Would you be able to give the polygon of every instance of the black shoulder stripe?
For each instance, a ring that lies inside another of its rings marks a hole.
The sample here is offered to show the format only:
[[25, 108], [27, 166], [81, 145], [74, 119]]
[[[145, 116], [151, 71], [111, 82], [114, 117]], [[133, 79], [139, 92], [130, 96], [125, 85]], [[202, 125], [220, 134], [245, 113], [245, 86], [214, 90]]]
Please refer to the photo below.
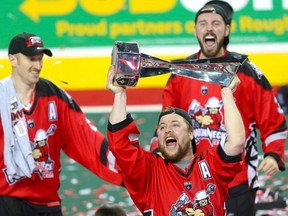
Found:
[[272, 90], [272, 87], [270, 83], [266, 77], [258, 67], [251, 62], [250, 61], [246, 61], [242, 66], [239, 71], [241, 73], [243, 73], [248, 76], [253, 77], [253, 78], [258, 84], [262, 86], [263, 89], [268, 90]]
[[128, 113], [127, 116], [127, 118], [122, 121], [112, 125], [109, 120], [108, 122], [107, 129], [112, 132], [116, 132], [122, 129], [128, 125], [132, 122], [133, 122], [133, 119], [130, 113]]
[[50, 81], [46, 79], [42, 78], [41, 77], [37, 85], [37, 94], [35, 99], [37, 100], [38, 98], [36, 97], [55, 96], [59, 98], [69, 105], [70, 108], [73, 109], [78, 112], [81, 112], [81, 108], [79, 106], [74, 100], [67, 92], [60, 88]]
[[[247, 60], [240, 68], [238, 73], [243, 73], [247, 76], [252, 77], [263, 89], [268, 90], [272, 90], [272, 87], [268, 80], [260, 69], [253, 63], [248, 59]], [[241, 54], [234, 52], [228, 52], [227, 50], [227, 56], [234, 56], [241, 55]]]
[[193, 54], [189, 56], [186, 58], [187, 60], [192, 59], [196, 59], [197, 57], [197, 53], [196, 53], [194, 54]]
[[171, 74], [166, 83], [166, 86], [169, 84], [170, 80], [174, 78], [175, 76], [176, 78], [176, 74]]
[[242, 153], [238, 154], [239, 155], [232, 156], [226, 155], [226, 154], [223, 149], [221, 145], [219, 145], [218, 144], [217, 151], [221, 158], [224, 163], [230, 163], [237, 162], [241, 161], [242, 155]]
[[101, 145], [100, 152], [100, 160], [103, 165], [107, 166], [107, 157], [106, 153], [108, 149], [109, 143], [108, 145], [108, 141], [105, 139], [103, 139], [103, 141]]

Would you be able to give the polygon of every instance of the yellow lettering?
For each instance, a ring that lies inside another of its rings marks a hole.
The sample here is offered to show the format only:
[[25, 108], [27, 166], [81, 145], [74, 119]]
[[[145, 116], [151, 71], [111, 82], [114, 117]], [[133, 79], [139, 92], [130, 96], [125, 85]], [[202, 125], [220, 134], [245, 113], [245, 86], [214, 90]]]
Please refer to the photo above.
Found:
[[58, 21], [56, 24], [56, 33], [58, 37], [62, 37], [66, 32], [69, 36], [70, 35], [69, 32], [69, 23], [66, 21]]
[[263, 28], [261, 20], [257, 19], [253, 21], [252, 19], [253, 23], [252, 21], [253, 31], [260, 32], [262, 31], [262, 26]]
[[253, 29], [252, 21], [251, 17], [246, 16], [242, 16], [239, 21], [240, 25], [240, 31], [243, 32], [251, 32]]
[[236, 32], [237, 28], [237, 24], [235, 20], [232, 20], [231, 22], [230, 29], [230, 33], [232, 33]]
[[177, 2], [177, 0], [164, 0], [166, 1], [160, 0], [130, 0], [130, 12], [133, 14], [139, 14], [160, 13], [164, 13], [169, 11], [172, 9], [173, 9]]
[[107, 21], [103, 19], [98, 23], [84, 24], [72, 24], [67, 21], [58, 21], [56, 24], [56, 35], [59, 37], [66, 35], [70, 37], [75, 36], [81, 37], [82, 36], [106, 36], [107, 34]]
[[85, 11], [91, 14], [99, 16], [106, 16], [114, 14], [124, 8], [125, 4], [125, 0], [80, 0], [80, 4]]
[[240, 17], [239, 23], [241, 32], [258, 32], [256, 33], [263, 32], [270, 32], [275, 34], [276, 35], [281, 35], [285, 34], [286, 31], [288, 31], [288, 17], [286, 14], [283, 18], [271, 19], [252, 19], [251, 17], [245, 16]]
[[134, 35], [136, 34], [135, 29], [135, 25], [132, 23], [111, 23], [110, 26], [109, 30], [110, 32], [110, 37], [111, 39], [115, 39], [120, 35]]
[[194, 34], [194, 29], [195, 25], [194, 20], [192, 21], [188, 21], [186, 22], [184, 27], [186, 32], [189, 34]]
[[177, 35], [181, 34], [183, 31], [182, 25], [180, 21], [163, 22], [145, 22], [142, 20], [138, 20], [138, 21], [131, 23], [127, 22], [119, 23], [111, 23], [110, 28], [109, 26], [110, 38], [113, 39], [117, 39], [117, 37], [121, 36], [142, 35]]

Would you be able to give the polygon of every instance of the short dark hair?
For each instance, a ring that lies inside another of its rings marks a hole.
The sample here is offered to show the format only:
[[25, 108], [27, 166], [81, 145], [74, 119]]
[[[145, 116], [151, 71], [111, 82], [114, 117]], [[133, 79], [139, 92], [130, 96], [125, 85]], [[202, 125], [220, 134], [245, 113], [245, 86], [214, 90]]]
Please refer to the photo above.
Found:
[[97, 211], [96, 209], [95, 216], [127, 216], [126, 212], [125, 211], [120, 205], [113, 203], [106, 203], [102, 205], [101, 205]]

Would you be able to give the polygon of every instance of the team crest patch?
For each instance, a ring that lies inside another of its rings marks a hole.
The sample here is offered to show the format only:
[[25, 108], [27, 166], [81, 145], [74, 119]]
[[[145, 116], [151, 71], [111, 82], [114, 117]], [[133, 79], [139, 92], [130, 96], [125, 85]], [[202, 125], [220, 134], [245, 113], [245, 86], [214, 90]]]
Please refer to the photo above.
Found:
[[208, 87], [206, 86], [202, 86], [201, 88], [201, 92], [204, 96], [205, 95], [208, 93]]
[[225, 128], [223, 124], [223, 115], [222, 110], [223, 102], [216, 97], [209, 97], [206, 103], [202, 105], [199, 100], [193, 99], [188, 109], [188, 113], [191, 118], [194, 130], [194, 134], [196, 138], [196, 141], [200, 139], [207, 139], [210, 143], [212, 147], [220, 144], [221, 140], [226, 139], [226, 132]]
[[28, 128], [34, 128], [34, 120], [28, 120], [27, 123]]
[[210, 195], [211, 197], [214, 193], [216, 188], [216, 185], [212, 184], [208, 184], [206, 190], [204, 189], [200, 190], [196, 192], [193, 199], [190, 199], [188, 195], [184, 192], [183, 191], [176, 202], [172, 207], [170, 210], [170, 216], [187, 216], [206, 215], [204, 216], [214, 215], [214, 207], [210, 200]]
[[192, 188], [192, 183], [189, 181], [185, 182], [184, 181], [184, 185], [187, 190], [191, 190]]
[[35, 172], [39, 174], [42, 179], [45, 178], [53, 178], [54, 176], [54, 172], [53, 174], [54, 168], [54, 161], [51, 159], [50, 154], [50, 150], [49, 146], [48, 137], [54, 135], [54, 133], [56, 129], [56, 125], [52, 124], [50, 126], [48, 130], [41, 129], [37, 130], [37, 131], [35, 135], [34, 142], [32, 145], [32, 152], [34, 160], [35, 160], [36, 168]]

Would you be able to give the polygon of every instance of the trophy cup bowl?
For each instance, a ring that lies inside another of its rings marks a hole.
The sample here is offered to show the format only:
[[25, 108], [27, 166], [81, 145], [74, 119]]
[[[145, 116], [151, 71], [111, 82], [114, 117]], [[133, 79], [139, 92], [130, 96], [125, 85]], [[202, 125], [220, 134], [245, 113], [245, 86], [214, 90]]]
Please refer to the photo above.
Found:
[[133, 87], [137, 85], [139, 77], [140, 65], [141, 58], [139, 47], [137, 43], [133, 42], [121, 42], [119, 41], [115, 43], [115, 44], [112, 51], [112, 63], [115, 67], [116, 74], [114, 78], [114, 85], [125, 86], [131, 86]]

